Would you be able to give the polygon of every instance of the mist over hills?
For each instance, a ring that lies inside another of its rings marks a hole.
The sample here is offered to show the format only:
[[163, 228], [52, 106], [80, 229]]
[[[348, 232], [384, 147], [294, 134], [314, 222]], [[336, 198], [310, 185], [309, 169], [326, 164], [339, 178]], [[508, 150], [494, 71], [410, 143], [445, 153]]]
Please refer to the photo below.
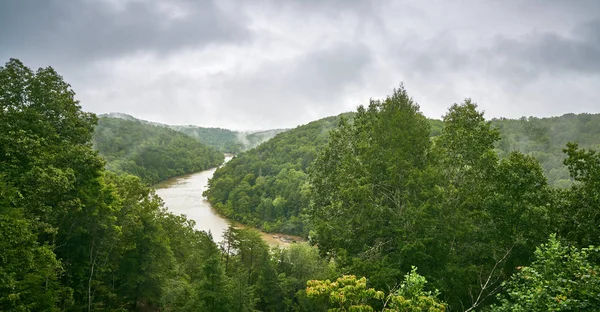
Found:
[[253, 148], [270, 139], [279, 133], [289, 130], [290, 129], [272, 129], [256, 131], [238, 131], [221, 128], [209, 127], [204, 127], [193, 125], [171, 125], [139, 119], [133, 116], [127, 114], [115, 112], [97, 115], [101, 118], [115, 118], [144, 123], [169, 128], [185, 134], [199, 141], [199, 142], [225, 153], [232, 153], [236, 154]]

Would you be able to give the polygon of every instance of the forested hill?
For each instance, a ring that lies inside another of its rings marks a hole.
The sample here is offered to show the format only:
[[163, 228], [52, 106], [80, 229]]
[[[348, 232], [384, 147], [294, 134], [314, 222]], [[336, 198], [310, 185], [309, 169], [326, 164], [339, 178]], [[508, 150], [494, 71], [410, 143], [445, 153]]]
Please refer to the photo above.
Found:
[[337, 126], [341, 116], [350, 114], [341, 115], [321, 119], [279, 134], [272, 139], [253, 149], [239, 155], [217, 170], [209, 183], [209, 188], [205, 194], [214, 208], [229, 218], [261, 228], [266, 231], [279, 231], [294, 234], [303, 234], [303, 228], [300, 213], [307, 205], [306, 186], [307, 168], [314, 160], [321, 149], [326, 145], [329, 131]]
[[137, 121], [141, 123], [165, 127], [181, 132], [194, 138], [203, 144], [214, 148], [224, 153], [231, 153], [236, 154], [253, 148], [275, 136], [277, 134], [288, 130], [286, 129], [273, 129], [261, 131], [250, 132], [240, 131], [236, 131], [220, 128], [212, 128], [189, 125], [169, 125], [138, 119], [130, 115], [119, 113], [109, 113], [111, 114], [100, 115], [100, 117], [110, 117], [133, 121]]
[[251, 149], [272, 138], [277, 134], [288, 130], [286, 129], [276, 129], [254, 132], [246, 132], [234, 131], [226, 129], [216, 128], [207, 128], [195, 126], [167, 126], [173, 129], [186, 134], [209, 146], [216, 148], [223, 152], [236, 154]]
[[[339, 115], [313, 122], [282, 134], [254, 149], [240, 155], [218, 170], [213, 177], [206, 192], [207, 197], [215, 209], [232, 219], [269, 231], [283, 232], [293, 234], [306, 235], [301, 211], [308, 206], [306, 177], [308, 168], [318, 152], [326, 145], [328, 135], [327, 131], [337, 126]], [[571, 184], [568, 168], [562, 164], [566, 156], [563, 152], [567, 142], [579, 142], [582, 147], [599, 149], [600, 145], [600, 114], [569, 114], [558, 117], [545, 118], [497, 119], [491, 120], [491, 125], [499, 130], [501, 140], [495, 143], [496, 151], [502, 158], [514, 151], [532, 155], [539, 161], [548, 179], [549, 184], [565, 188]], [[444, 128], [442, 120], [429, 119], [431, 137], [439, 136]], [[346, 117], [351, 117], [354, 113], [347, 113]]]
[[120, 118], [100, 117], [95, 129], [93, 139], [93, 146], [107, 162], [107, 169], [117, 172], [127, 172], [138, 176], [146, 183], [153, 184], [171, 177], [199, 171], [218, 166], [224, 159], [223, 153], [214, 148], [203, 145], [194, 139], [184, 134], [171, 129], [134, 120], [128, 120]]
[[534, 117], [515, 119], [500, 118], [491, 120], [492, 126], [498, 128], [502, 139], [496, 143], [496, 148], [501, 157], [508, 155], [511, 151], [517, 151], [534, 156], [540, 163], [548, 179], [549, 184], [564, 188], [571, 184], [568, 168], [562, 164], [566, 156], [563, 150], [568, 142], [577, 142], [582, 148], [600, 149], [600, 114], [585, 114], [566, 114], [560, 117], [538, 118]]
[[[496, 118], [490, 120], [492, 127], [498, 129], [501, 139], [495, 143], [495, 150], [502, 158], [515, 150], [535, 157], [540, 163], [548, 179], [549, 184], [559, 187], [564, 188], [572, 184], [568, 169], [562, 164], [566, 156], [563, 150], [568, 142], [577, 142], [582, 148], [600, 149], [600, 114], [581, 113], [583, 114], [566, 114], [561, 116], [541, 118], [533, 117], [522, 117], [518, 119]], [[430, 119], [431, 135], [436, 136], [440, 134], [443, 129], [443, 124], [441, 120]]]

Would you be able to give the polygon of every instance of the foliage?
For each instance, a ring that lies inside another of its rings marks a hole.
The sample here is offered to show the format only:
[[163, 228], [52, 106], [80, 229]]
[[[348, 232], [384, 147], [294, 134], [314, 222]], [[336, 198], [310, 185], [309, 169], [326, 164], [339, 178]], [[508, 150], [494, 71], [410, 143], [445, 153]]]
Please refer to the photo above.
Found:
[[438, 293], [423, 290], [427, 280], [418, 274], [414, 266], [412, 271], [404, 276], [404, 280], [398, 289], [392, 290], [386, 297], [383, 291], [378, 291], [372, 288], [367, 288], [367, 279], [363, 277], [359, 279], [352, 275], [346, 275], [339, 278], [334, 282], [327, 280], [323, 281], [317, 280], [311, 280], [307, 282], [307, 287], [306, 292], [309, 297], [316, 298], [327, 298], [331, 306], [334, 306], [327, 311], [376, 311], [372, 304], [376, 299], [383, 303], [383, 307], [382, 311], [421, 311], [442, 312], [446, 310], [446, 305], [437, 300]]
[[279, 134], [272, 139], [249, 151], [236, 156], [224, 166], [218, 169], [209, 182], [209, 189], [204, 193], [208, 200], [215, 209], [227, 217], [240, 222], [260, 228], [268, 232], [284, 232], [292, 234], [300, 234], [307, 233], [302, 221], [302, 210], [308, 206], [306, 178], [306, 170], [327, 141], [327, 132], [336, 125], [340, 117], [329, 117]]
[[600, 267], [597, 262], [600, 258], [600, 248], [592, 246], [581, 249], [565, 246], [559, 242], [555, 235], [552, 235], [547, 243], [537, 248], [535, 252], [535, 261], [528, 266], [519, 268], [519, 270], [509, 281], [505, 282], [506, 292], [498, 296], [501, 304], [493, 307], [491, 311], [596, 311], [600, 305]]
[[377, 291], [372, 288], [367, 288], [365, 276], [359, 279], [352, 275], [346, 275], [339, 278], [334, 282], [327, 280], [323, 281], [315, 280], [308, 281], [306, 292], [309, 297], [315, 297], [326, 296], [331, 304], [335, 307], [328, 310], [333, 312], [352, 311], [374, 311], [372, 307], [366, 303], [371, 299], [383, 299], [384, 295], [383, 291]]
[[437, 291], [425, 291], [424, 289], [427, 282], [426, 278], [420, 275], [416, 272], [417, 268], [413, 267], [411, 271], [405, 275], [404, 280], [398, 289], [387, 296], [386, 302], [389, 302], [389, 309], [383, 309], [386, 311], [404, 311], [408, 312], [413, 311], [415, 312], [420, 311], [441, 312], [446, 311], [447, 306], [436, 298], [440, 293]]
[[501, 157], [513, 151], [517, 151], [534, 156], [540, 163], [548, 179], [550, 185], [564, 188], [572, 184], [568, 169], [561, 165], [566, 156], [561, 152], [568, 142], [577, 142], [580, 146], [585, 148], [600, 149], [600, 114], [584, 114], [568, 114], [558, 117], [541, 118], [531, 117], [523, 117], [519, 119], [511, 119], [501, 118], [492, 120], [492, 125], [499, 130], [502, 138], [495, 146]]
[[219, 128], [209, 128], [190, 125], [168, 125], [142, 120], [126, 114], [119, 113], [100, 114], [100, 119], [106, 118], [115, 119], [120, 119], [139, 123], [150, 126], [157, 126], [178, 131], [188, 136], [209, 147], [211, 147], [223, 153], [230, 153], [237, 154], [255, 147], [273, 137], [278, 133], [286, 131], [288, 129], [275, 129], [260, 131], [249, 132], [241, 131], [236, 131]]
[[[598, 248], [599, 238], [600, 158], [597, 151], [576, 143], [566, 144], [564, 164], [573, 182], [564, 189], [548, 185], [542, 166], [533, 156], [516, 151], [498, 155], [499, 133], [470, 100], [452, 106], [440, 124], [426, 119], [402, 87], [387, 98], [359, 108], [350, 121], [343, 116], [318, 121], [284, 133], [233, 160], [218, 171], [207, 194], [217, 209], [229, 216], [267, 229], [307, 234], [316, 246], [294, 245], [287, 249], [270, 249], [255, 230], [229, 228], [218, 246], [210, 234], [195, 230], [193, 221], [169, 213], [151, 188], [137, 176], [106, 171], [105, 162], [92, 148], [92, 135], [98, 118], [82, 111], [69, 85], [50, 67], [33, 71], [14, 58], [0, 69], [0, 296], [1, 311], [198, 311], [325, 311], [330, 308], [345, 310], [478, 310], [491, 307], [500, 310], [592, 310], [599, 305]], [[142, 125], [104, 120], [112, 131], [131, 132], [95, 142], [111, 152], [109, 167], [132, 155], [129, 161], [139, 161], [146, 182], [175, 167], [191, 168], [219, 154], [180, 134], [149, 129]], [[553, 232], [572, 247], [564, 247], [553, 235], [548, 243], [534, 250]], [[344, 277], [332, 283], [342, 272], [365, 278]], [[425, 281], [442, 292], [425, 290]], [[164, 168], [150, 161], [170, 161]], [[422, 277], [412, 266], [418, 264]], [[376, 289], [387, 289], [387, 296]]]
[[397, 283], [412, 265], [417, 265], [441, 292], [452, 309], [472, 309], [485, 304], [498, 291], [500, 283], [512, 273], [513, 264], [530, 261], [533, 248], [542, 241], [549, 231], [548, 208], [552, 198], [541, 168], [534, 158], [515, 152], [500, 160], [492, 148], [500, 136], [470, 100], [452, 106], [444, 117], [442, 130], [438, 136], [431, 138], [429, 123], [404, 89], [400, 88], [384, 100], [371, 102], [368, 108], [359, 107], [352, 124], [343, 121], [331, 134], [329, 143], [310, 169], [311, 201], [309, 213], [314, 231], [310, 237], [324, 256], [334, 258], [344, 269], [356, 274], [367, 276], [376, 288]]
[[223, 154], [212, 148], [208, 147], [181, 133], [164, 127], [153, 125], [135, 120], [126, 120], [117, 118], [101, 117], [94, 133], [94, 148], [98, 150], [101, 156], [107, 160], [107, 168], [117, 172], [124, 172], [137, 175], [146, 183], [153, 184], [171, 177], [199, 171], [218, 166], [223, 162]]
[[600, 215], [599, 211], [600, 203], [600, 154], [598, 151], [581, 148], [577, 143], [569, 143], [564, 151], [568, 157], [564, 162], [569, 171], [570, 175], [575, 182], [570, 188], [560, 193], [561, 199], [556, 207], [556, 219], [559, 223], [560, 234], [568, 239], [579, 247], [590, 245], [600, 246]]

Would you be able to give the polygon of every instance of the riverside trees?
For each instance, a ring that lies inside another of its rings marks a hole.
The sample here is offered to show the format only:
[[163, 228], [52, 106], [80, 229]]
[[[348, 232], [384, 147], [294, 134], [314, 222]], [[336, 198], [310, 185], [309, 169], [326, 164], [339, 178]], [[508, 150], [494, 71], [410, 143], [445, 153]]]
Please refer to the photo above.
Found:
[[[214, 243], [210, 234], [194, 230], [194, 223], [184, 217], [169, 214], [153, 191], [136, 176], [111, 172], [104, 169], [105, 162], [92, 148], [92, 136], [96, 120], [95, 115], [83, 112], [68, 84], [50, 67], [33, 71], [16, 59], [10, 59], [0, 71], [0, 311], [122, 311], [126, 310], [207, 311], [253, 311], [257, 309], [268, 311], [292, 310], [309, 303], [302, 292], [307, 279], [334, 277], [329, 263], [321, 260], [309, 245], [271, 253], [263, 241], [250, 230], [234, 230], [228, 237], [239, 253], [227, 254]], [[193, 143], [187, 151], [179, 146], [185, 152], [194, 151]]]

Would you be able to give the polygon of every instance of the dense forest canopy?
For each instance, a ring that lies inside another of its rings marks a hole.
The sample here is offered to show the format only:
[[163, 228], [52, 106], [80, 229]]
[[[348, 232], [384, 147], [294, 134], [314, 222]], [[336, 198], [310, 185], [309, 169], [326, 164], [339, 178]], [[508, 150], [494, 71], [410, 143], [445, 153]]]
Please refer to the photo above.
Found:
[[190, 137], [174, 130], [137, 121], [106, 117], [100, 117], [93, 136], [93, 146], [107, 162], [107, 169], [118, 172], [125, 172], [139, 176], [146, 183], [153, 184], [171, 177], [199, 171], [218, 166], [224, 159], [223, 154], [216, 149], [203, 145]]
[[[308, 227], [303, 226], [307, 221], [303, 213], [309, 202], [306, 179], [309, 167], [315, 159], [315, 155], [325, 147], [328, 141], [329, 130], [337, 127], [339, 116], [322, 119], [291, 130], [254, 149], [240, 155], [217, 171], [213, 177], [206, 192], [207, 198], [216, 209], [228, 217], [246, 224], [257, 227], [269, 232], [282, 232], [299, 235], [308, 235]], [[494, 142], [494, 150], [500, 158], [509, 157], [514, 150], [534, 157], [540, 164], [549, 184], [563, 188], [570, 186], [572, 182], [568, 168], [562, 163], [567, 156], [563, 151], [568, 141], [578, 142], [580, 146], [585, 148], [600, 149], [600, 114], [568, 114], [563, 116], [550, 118], [492, 119], [490, 125], [499, 132], [500, 138]], [[441, 135], [444, 125], [443, 120], [427, 119], [430, 127], [429, 135], [434, 138]], [[353, 123], [354, 113], [344, 113], [348, 123]]]
[[[558, 232], [571, 243], [584, 248], [599, 238], [592, 239], [598, 230], [589, 221], [598, 219], [598, 202], [584, 192], [595, 192], [579, 183], [573, 163], [580, 164], [574, 157], [586, 158], [592, 169], [598, 161], [596, 154], [581, 148], [598, 146], [596, 128], [588, 123], [599, 115], [583, 114], [544, 119], [497, 120], [487, 121], [474, 103], [468, 100], [451, 108], [443, 120], [427, 120], [416, 105], [401, 88], [383, 101], [374, 101], [366, 108], [360, 106], [356, 114], [347, 114], [329, 135], [316, 129], [333, 128], [319, 121], [288, 131], [254, 150], [241, 154], [215, 173], [205, 194], [214, 207], [229, 217], [266, 230], [308, 235], [324, 256], [334, 259], [344, 270], [369, 277], [372, 284], [381, 288], [400, 279], [415, 264], [438, 290], [452, 310], [474, 308], [492, 303], [502, 281], [513, 275], [515, 266], [530, 263], [536, 246], [547, 240], [549, 233]], [[584, 144], [561, 145], [571, 138]], [[492, 282], [485, 285], [477, 281], [484, 275]], [[553, 186], [548, 183], [548, 174], [554, 174]], [[503, 145], [502, 136], [511, 143]]]
[[[220, 245], [215, 244], [210, 233], [194, 230], [194, 222], [168, 212], [155, 194], [138, 176], [105, 170], [105, 160], [91, 147], [97, 116], [82, 111], [71, 88], [50, 66], [33, 71], [14, 58], [0, 68], [0, 248], [0, 311], [470, 311], [596, 311], [600, 303], [600, 215], [600, 152], [583, 146], [594, 146], [594, 141], [565, 143], [563, 164], [573, 182], [563, 188], [550, 185], [538, 159], [515, 149], [506, 154], [498, 154], [502, 130], [489, 123], [471, 100], [452, 105], [436, 129], [402, 87], [383, 100], [373, 100], [353, 114], [327, 118], [284, 133], [235, 159], [218, 171], [207, 194], [220, 210], [247, 223], [263, 222], [262, 226], [308, 234], [312, 244], [292, 244], [288, 249], [270, 249], [255, 230], [228, 228]], [[131, 131], [134, 135], [129, 144], [150, 139], [137, 132], [135, 124], [109, 125], [110, 131]], [[256, 204], [257, 210], [240, 210], [247, 202]], [[120, 148], [113, 148], [114, 158], [122, 158]]]
[[307, 192], [307, 168], [314, 160], [319, 152], [326, 144], [329, 131], [336, 126], [342, 115], [319, 120], [279, 134], [272, 139], [251, 150], [239, 155], [217, 170], [209, 183], [209, 188], [205, 194], [214, 208], [227, 217], [262, 229], [271, 232], [283, 232], [300, 235], [305, 233], [301, 213], [308, 204]]
[[202, 143], [216, 148], [223, 152], [236, 154], [251, 149], [272, 138], [277, 134], [288, 130], [286, 129], [276, 129], [253, 132], [247, 132], [235, 131], [218, 128], [206, 128], [194, 126], [169, 126], [173, 129], [195, 138]]
[[[0, 254], [0, 311], [317, 311], [324, 311], [328, 304], [305, 296], [306, 280], [335, 278], [338, 274], [333, 264], [319, 257], [317, 250], [307, 245], [296, 245], [284, 250], [271, 251], [256, 231], [230, 228], [225, 234], [226, 238], [221, 247], [215, 244], [210, 234], [194, 230], [194, 222], [169, 213], [154, 192], [136, 176], [127, 174], [118, 175], [104, 169], [105, 162], [92, 148], [92, 138], [97, 120], [96, 116], [82, 111], [70, 86], [50, 67], [33, 71], [14, 58], [0, 68]], [[140, 125], [127, 123], [116, 126], [132, 131]], [[130, 137], [118, 136], [124, 140]]]

